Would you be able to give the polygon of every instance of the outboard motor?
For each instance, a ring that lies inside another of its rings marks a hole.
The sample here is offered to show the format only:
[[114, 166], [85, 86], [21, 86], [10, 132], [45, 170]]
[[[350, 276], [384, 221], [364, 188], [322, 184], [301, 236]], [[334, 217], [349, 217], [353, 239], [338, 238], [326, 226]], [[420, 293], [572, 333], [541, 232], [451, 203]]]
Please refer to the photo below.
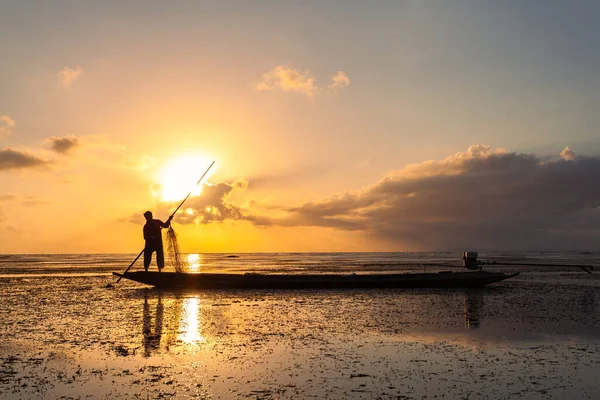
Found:
[[473, 251], [465, 251], [462, 255], [463, 264], [465, 268], [472, 270], [481, 270], [482, 267], [480, 262], [477, 260], [478, 254], [477, 252]]

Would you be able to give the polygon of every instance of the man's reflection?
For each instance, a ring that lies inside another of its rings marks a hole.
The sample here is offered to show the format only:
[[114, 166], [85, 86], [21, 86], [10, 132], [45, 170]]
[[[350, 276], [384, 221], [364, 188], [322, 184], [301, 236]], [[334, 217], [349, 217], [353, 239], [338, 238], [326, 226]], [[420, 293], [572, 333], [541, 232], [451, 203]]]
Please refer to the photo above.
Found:
[[[178, 297], [172, 298], [168, 296], [163, 303], [163, 294], [159, 291], [149, 291], [144, 292], [142, 339], [145, 357], [149, 357], [163, 350], [169, 351], [172, 346], [188, 345], [201, 343], [207, 341], [202, 333], [204, 329], [201, 313], [200, 299], [196, 296], [190, 297]], [[156, 306], [154, 310], [154, 299], [156, 299]]]
[[465, 326], [467, 330], [479, 328], [480, 324], [481, 316], [480, 314], [483, 307], [483, 295], [481, 291], [469, 291], [465, 293], [464, 305], [465, 313]]
[[143, 338], [144, 356], [148, 357], [155, 351], [159, 349], [162, 334], [163, 324], [163, 315], [164, 309], [162, 300], [162, 296], [159, 291], [156, 309], [156, 313], [155, 317], [154, 330], [152, 330], [152, 318], [148, 292], [145, 292], [144, 298], [143, 317]]

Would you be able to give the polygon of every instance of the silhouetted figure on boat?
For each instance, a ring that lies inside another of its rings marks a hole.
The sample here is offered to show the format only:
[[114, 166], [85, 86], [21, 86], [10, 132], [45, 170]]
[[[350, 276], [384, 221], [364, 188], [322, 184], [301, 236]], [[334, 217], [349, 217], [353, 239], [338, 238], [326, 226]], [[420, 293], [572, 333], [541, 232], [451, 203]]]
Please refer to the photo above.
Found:
[[167, 223], [157, 219], [153, 219], [152, 211], [147, 211], [143, 214], [147, 221], [143, 229], [143, 233], [145, 241], [144, 256], [144, 270], [148, 272], [153, 252], [156, 252], [156, 259], [159, 272], [164, 268], [164, 255], [161, 228], [169, 228], [172, 217], [171, 215], [167, 221]]

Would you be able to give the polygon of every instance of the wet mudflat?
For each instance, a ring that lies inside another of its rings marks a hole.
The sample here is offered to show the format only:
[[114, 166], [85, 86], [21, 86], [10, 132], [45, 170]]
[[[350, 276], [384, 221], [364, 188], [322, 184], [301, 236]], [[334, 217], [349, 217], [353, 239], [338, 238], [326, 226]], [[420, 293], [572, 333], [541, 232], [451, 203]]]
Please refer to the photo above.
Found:
[[2, 303], [0, 310], [0, 398], [152, 398], [350, 399], [495, 398], [599, 398], [600, 388], [597, 372], [600, 368], [600, 280], [579, 274], [525, 275], [487, 288], [472, 290], [222, 291], [193, 292], [159, 291], [123, 281], [112, 289], [105, 286], [115, 281], [109, 276], [6, 277], [0, 280]]

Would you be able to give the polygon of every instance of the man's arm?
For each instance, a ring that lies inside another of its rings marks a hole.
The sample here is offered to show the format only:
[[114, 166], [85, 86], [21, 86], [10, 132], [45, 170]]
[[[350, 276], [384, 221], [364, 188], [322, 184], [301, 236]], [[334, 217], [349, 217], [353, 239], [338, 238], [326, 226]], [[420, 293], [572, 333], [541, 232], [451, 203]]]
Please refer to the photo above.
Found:
[[163, 228], [167, 228], [170, 227], [171, 219], [172, 221], [173, 216], [170, 216], [167, 221], [163, 223], [161, 220], [161, 225]]

